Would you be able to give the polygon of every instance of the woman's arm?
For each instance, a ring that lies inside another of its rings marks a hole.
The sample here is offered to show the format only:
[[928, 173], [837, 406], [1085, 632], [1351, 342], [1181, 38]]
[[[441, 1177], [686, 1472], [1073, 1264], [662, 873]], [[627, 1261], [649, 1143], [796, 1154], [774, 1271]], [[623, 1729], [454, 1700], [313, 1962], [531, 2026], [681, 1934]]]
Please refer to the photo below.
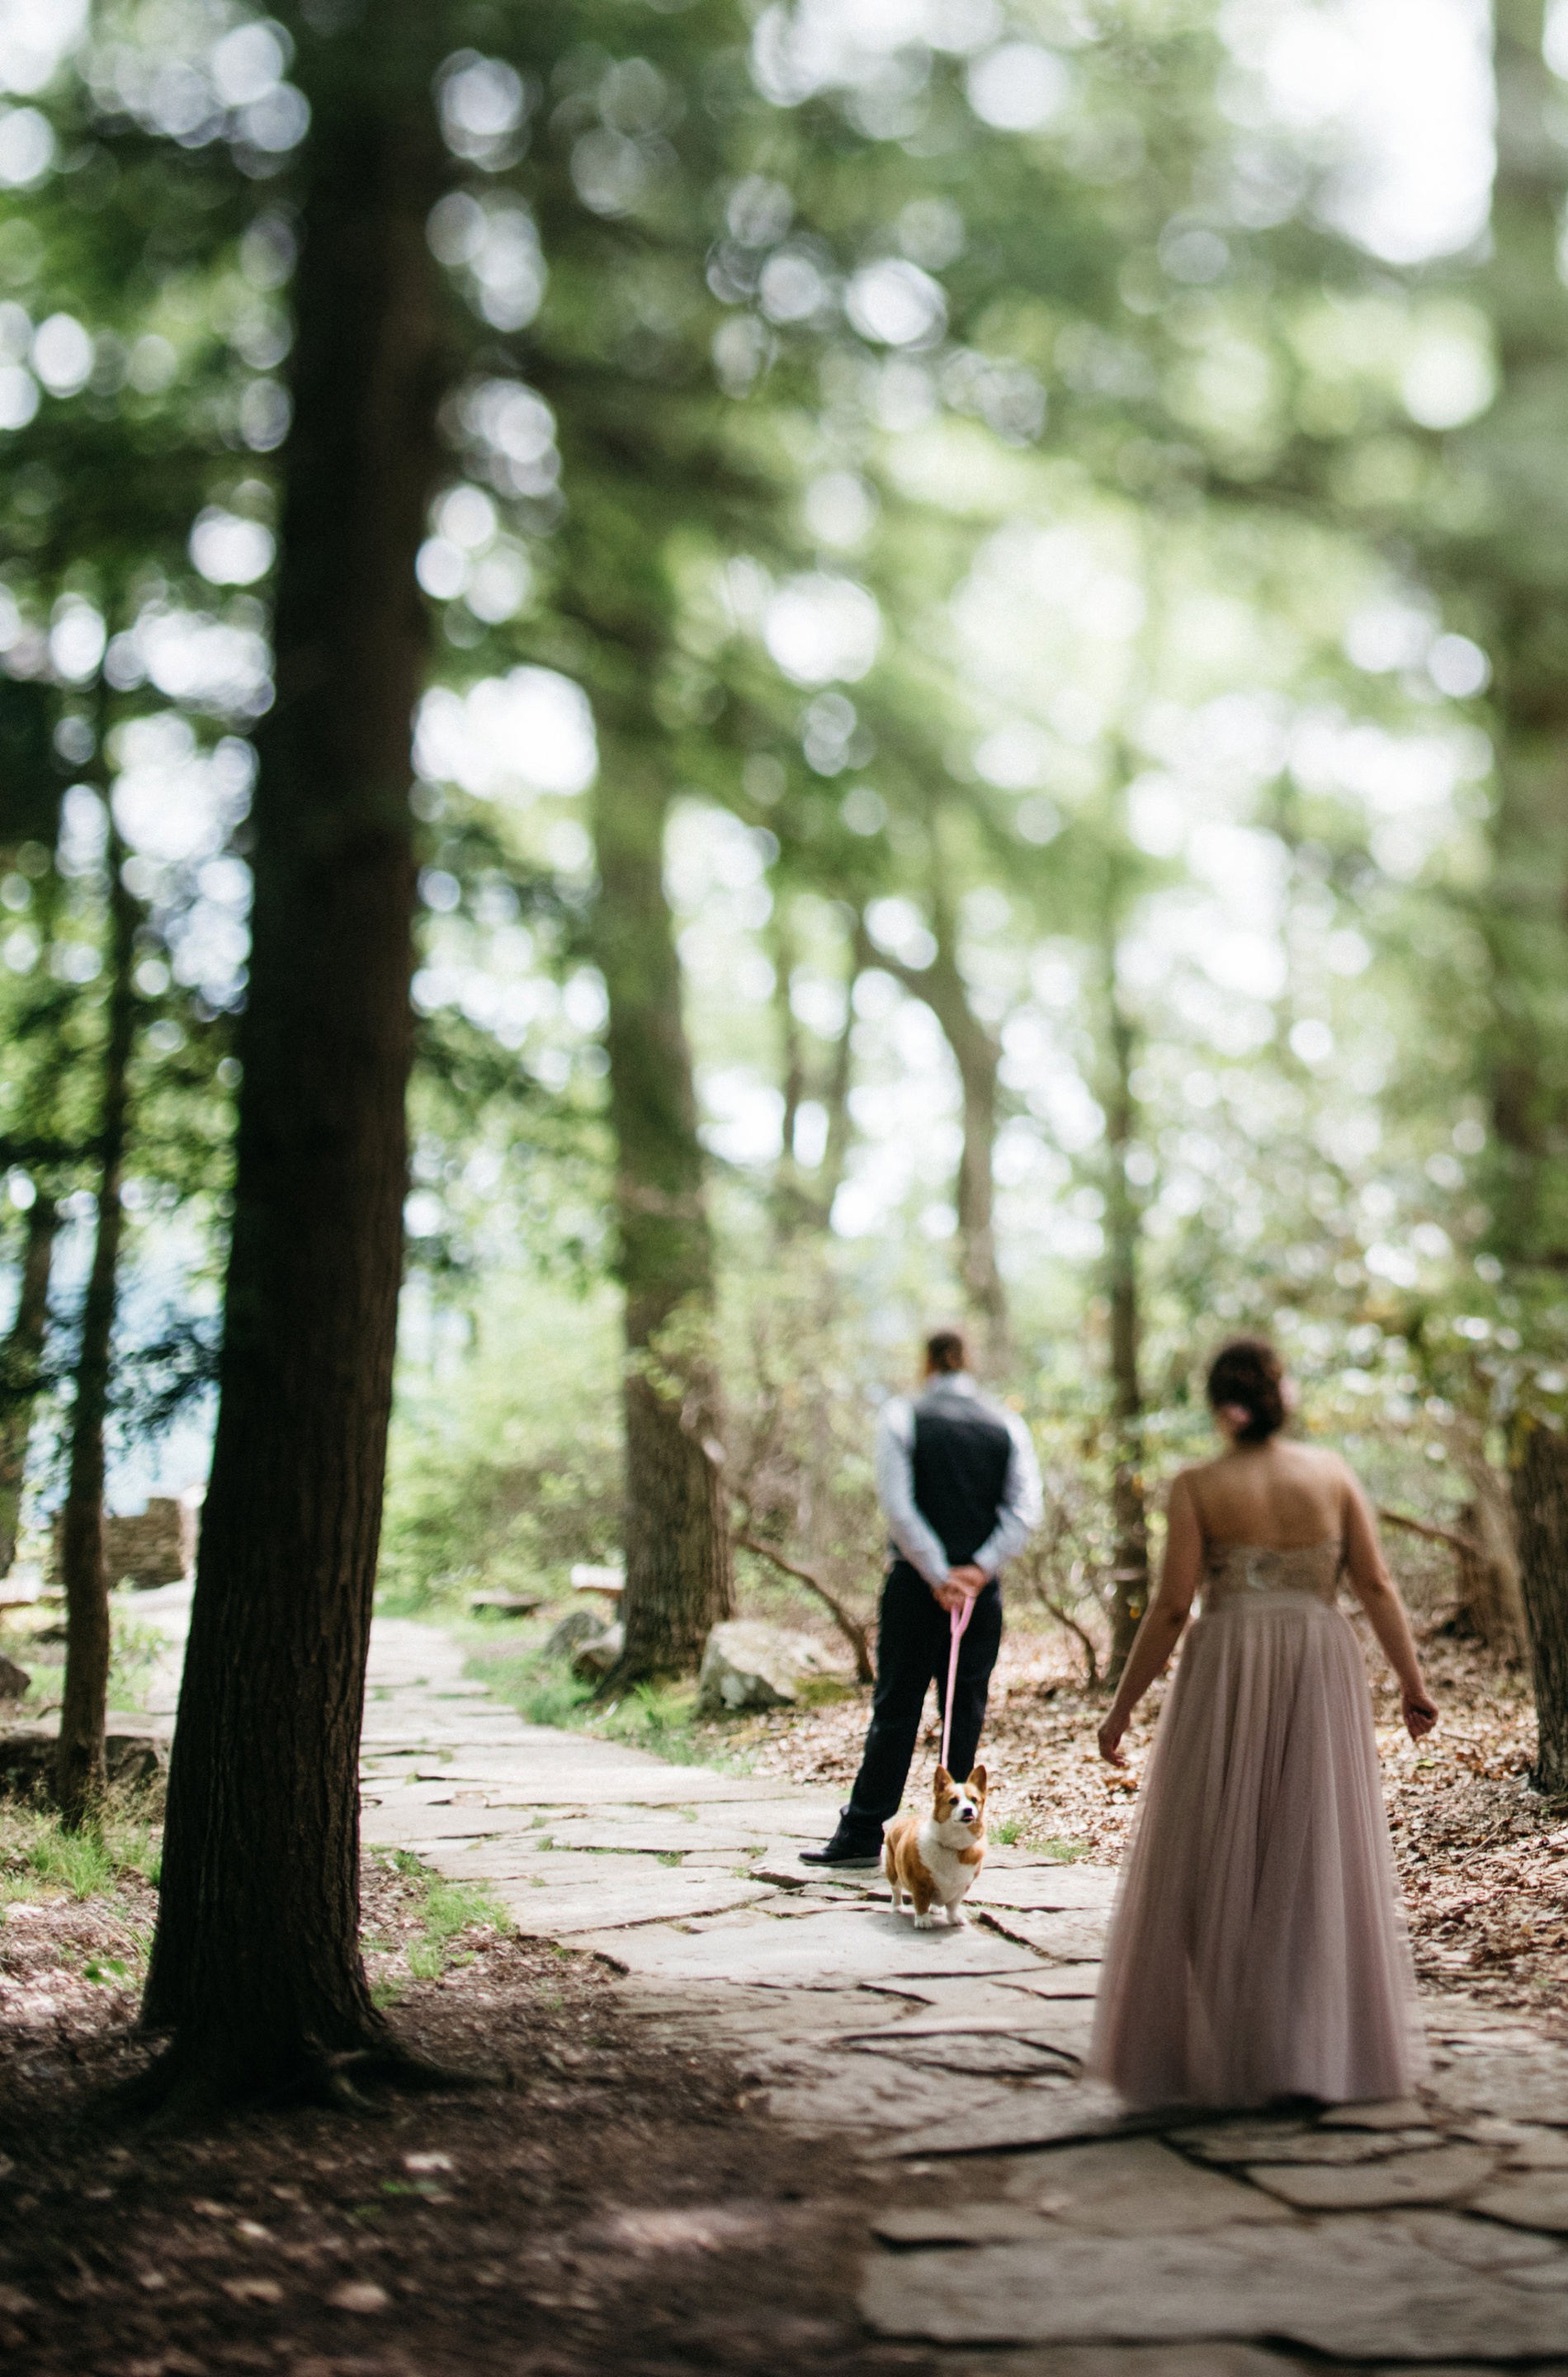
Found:
[[1412, 1738], [1419, 1741], [1437, 1724], [1438, 1711], [1425, 1686], [1407, 1615], [1385, 1561], [1373, 1512], [1358, 1481], [1347, 1469], [1344, 1530], [1347, 1564], [1352, 1587], [1401, 1688], [1404, 1722]]
[[1147, 1689], [1165, 1667], [1188, 1620], [1203, 1566], [1203, 1540], [1195, 1500], [1185, 1472], [1173, 1484], [1169, 1504], [1167, 1545], [1159, 1589], [1139, 1629], [1110, 1709], [1098, 1732], [1100, 1754], [1114, 1766], [1125, 1765], [1125, 1755], [1119, 1746], [1133, 1710]]

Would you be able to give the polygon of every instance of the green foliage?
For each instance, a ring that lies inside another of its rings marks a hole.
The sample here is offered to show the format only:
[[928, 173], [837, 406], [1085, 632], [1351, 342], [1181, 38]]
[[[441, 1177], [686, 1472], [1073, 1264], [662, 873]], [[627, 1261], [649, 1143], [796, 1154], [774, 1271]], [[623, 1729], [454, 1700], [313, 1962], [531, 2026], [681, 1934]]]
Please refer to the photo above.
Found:
[[584, 1714], [592, 1697], [592, 1686], [575, 1678], [564, 1662], [546, 1660], [541, 1651], [508, 1652], [475, 1651], [467, 1666], [533, 1725], [569, 1727], [585, 1723]]
[[602, 1291], [589, 1299], [538, 1279], [491, 1279], [473, 1324], [476, 1336], [461, 1354], [443, 1345], [436, 1322], [428, 1364], [404, 1360], [394, 1427], [380, 1576], [381, 1606], [406, 1611], [457, 1599], [479, 1582], [521, 1590], [563, 1592], [571, 1564], [613, 1559], [619, 1546], [619, 1408], [615, 1311]]

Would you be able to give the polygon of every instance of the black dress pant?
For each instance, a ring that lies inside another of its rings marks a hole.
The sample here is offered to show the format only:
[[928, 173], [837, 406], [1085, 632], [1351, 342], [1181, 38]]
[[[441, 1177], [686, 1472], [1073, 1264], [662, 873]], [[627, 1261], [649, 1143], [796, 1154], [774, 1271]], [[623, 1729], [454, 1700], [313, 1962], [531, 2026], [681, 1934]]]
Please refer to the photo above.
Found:
[[[951, 1646], [951, 1619], [916, 1568], [902, 1559], [894, 1563], [885, 1581], [880, 1609], [876, 1687], [863, 1758], [846, 1812], [847, 1821], [870, 1834], [892, 1818], [900, 1808], [917, 1738], [928, 1687], [936, 1680], [940, 1714], [944, 1702]], [[1002, 1611], [999, 1583], [993, 1578], [976, 1597], [973, 1613], [960, 1645], [949, 1757], [950, 1772], [962, 1781], [973, 1766], [985, 1715], [989, 1680], [1001, 1641]]]

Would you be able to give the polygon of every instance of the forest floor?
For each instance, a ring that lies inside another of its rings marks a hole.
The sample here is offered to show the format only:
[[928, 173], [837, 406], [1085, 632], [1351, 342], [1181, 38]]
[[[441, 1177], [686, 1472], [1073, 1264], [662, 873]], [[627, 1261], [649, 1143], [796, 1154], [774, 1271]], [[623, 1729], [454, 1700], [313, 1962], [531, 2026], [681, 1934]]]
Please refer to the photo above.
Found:
[[0, 1889], [14, 1888], [0, 1930], [0, 2363], [21, 2377], [202, 2377], [223, 2371], [279, 2371], [301, 2377], [581, 2377], [615, 2365], [640, 2377], [701, 2370], [774, 2371], [808, 2363], [831, 2376], [934, 2366], [927, 2350], [868, 2340], [854, 2300], [871, 2212], [898, 2180], [869, 2184], [850, 2142], [805, 2138], [773, 2121], [722, 2060], [660, 2043], [619, 2004], [604, 1962], [506, 1934], [426, 1878], [408, 1859], [370, 1861], [365, 1890], [366, 1964], [403, 2039], [436, 2060], [488, 2076], [461, 2094], [385, 2097], [372, 2119], [300, 2108], [245, 2114], [208, 2135], [151, 2132], [114, 2121], [104, 2097], [148, 2053], [128, 2033], [155, 1907], [151, 1883], [131, 1865], [79, 1900], [30, 1860], [43, 1835], [29, 1819], [0, 1824]]

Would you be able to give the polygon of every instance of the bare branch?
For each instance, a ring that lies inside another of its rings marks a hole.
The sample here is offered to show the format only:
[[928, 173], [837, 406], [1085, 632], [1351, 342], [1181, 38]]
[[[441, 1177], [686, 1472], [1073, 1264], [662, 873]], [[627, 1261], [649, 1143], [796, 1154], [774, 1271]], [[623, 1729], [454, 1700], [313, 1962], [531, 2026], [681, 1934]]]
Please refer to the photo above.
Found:
[[1428, 1540], [1445, 1544], [1461, 1557], [1473, 1557], [1478, 1548], [1472, 1539], [1456, 1532], [1422, 1521], [1380, 1506], [1376, 1514], [1381, 1522], [1407, 1531]]
[[747, 1532], [738, 1530], [733, 1538], [737, 1547], [753, 1552], [803, 1584], [824, 1603], [854, 1653], [857, 1682], [874, 1683], [875, 1676], [867, 1630], [845, 1608], [814, 1573], [784, 1557], [762, 1540]]
[[1090, 1691], [1097, 1690], [1100, 1681], [1097, 1648], [1090, 1633], [1062, 1605], [1041, 1585], [1038, 1589], [1041, 1600], [1050, 1615], [1077, 1638], [1084, 1651], [1087, 1668], [1085, 1689]]

